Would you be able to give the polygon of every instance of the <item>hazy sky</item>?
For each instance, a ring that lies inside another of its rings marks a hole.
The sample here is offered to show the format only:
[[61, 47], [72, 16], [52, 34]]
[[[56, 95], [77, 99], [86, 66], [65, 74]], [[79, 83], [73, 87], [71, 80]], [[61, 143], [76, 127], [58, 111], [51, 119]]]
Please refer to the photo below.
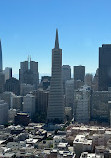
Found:
[[58, 28], [59, 34], [59, 39], [60, 47], [63, 51], [63, 64], [67, 64], [71, 66], [78, 65], [86, 65], [86, 72], [95, 72], [98, 65], [98, 48], [103, 44], [111, 43], [111, 0], [0, 0], [0, 37], [2, 41], [3, 57], [3, 67], [13, 67], [13, 73], [17, 75], [20, 65], [20, 61], [24, 61], [27, 60], [28, 55], [31, 55], [32, 60], [38, 61], [39, 65], [39, 73], [51, 73], [51, 50], [54, 46], [56, 28]]

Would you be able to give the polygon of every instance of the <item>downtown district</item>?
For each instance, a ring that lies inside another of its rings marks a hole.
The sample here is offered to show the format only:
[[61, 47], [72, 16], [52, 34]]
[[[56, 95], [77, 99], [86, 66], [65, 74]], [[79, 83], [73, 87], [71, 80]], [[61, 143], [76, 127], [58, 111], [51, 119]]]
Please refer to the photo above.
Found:
[[0, 43], [0, 158], [40, 158], [89, 158], [111, 158], [111, 85], [111, 44], [104, 44], [99, 49], [99, 65], [94, 76], [91, 73], [85, 74], [85, 66], [80, 65], [78, 66], [74, 66], [73, 77], [71, 79], [71, 67], [68, 65], [62, 65], [62, 49], [59, 48], [58, 30], [56, 30], [55, 46], [52, 50], [52, 72], [51, 76], [42, 76], [40, 83], [39, 81], [38, 62], [32, 61], [31, 58], [20, 63], [19, 76], [19, 80], [13, 77], [12, 76], [12, 68], [7, 67], [3, 71], [2, 56], [2, 51], [1, 40]]

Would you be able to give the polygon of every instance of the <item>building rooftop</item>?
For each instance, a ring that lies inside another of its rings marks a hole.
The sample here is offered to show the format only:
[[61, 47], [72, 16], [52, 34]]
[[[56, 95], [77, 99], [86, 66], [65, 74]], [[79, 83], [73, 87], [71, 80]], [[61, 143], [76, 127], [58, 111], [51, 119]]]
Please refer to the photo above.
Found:
[[83, 143], [85, 139], [85, 135], [77, 135], [74, 140], [73, 143]]

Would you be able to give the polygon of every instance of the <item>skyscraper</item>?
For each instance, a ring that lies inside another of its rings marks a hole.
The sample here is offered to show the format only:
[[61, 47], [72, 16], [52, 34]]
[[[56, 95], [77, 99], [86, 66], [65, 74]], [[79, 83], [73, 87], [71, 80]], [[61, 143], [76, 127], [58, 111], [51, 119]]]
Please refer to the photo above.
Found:
[[7, 102], [6, 104], [4, 100], [0, 100], [0, 125], [4, 125], [8, 123], [8, 105]]
[[90, 87], [86, 85], [85, 84], [82, 88], [81, 86], [81, 89], [75, 91], [74, 94], [74, 115], [76, 122], [81, 123], [88, 123], [90, 118]]
[[39, 80], [38, 69], [38, 62], [33, 61], [29, 60], [31, 61], [25, 61], [20, 63], [19, 75], [20, 83], [24, 83], [34, 85], [35, 89], [39, 88], [38, 87]]
[[82, 65], [78, 66], [74, 66], [74, 80], [80, 80], [84, 82], [85, 72], [85, 66], [80, 66]]
[[11, 79], [6, 80], [5, 85], [5, 91], [13, 92], [14, 94], [19, 95], [20, 95], [20, 81], [13, 77], [9, 78]]
[[68, 65], [63, 65], [62, 68], [62, 73], [63, 87], [63, 91], [65, 94], [65, 85], [66, 81], [71, 79], [71, 67]]
[[72, 78], [71, 80], [67, 80], [65, 86], [65, 103], [66, 107], [71, 107], [72, 113], [73, 113], [74, 97], [74, 81]]
[[1, 43], [1, 39], [0, 41], [0, 71], [2, 71], [2, 50]]
[[63, 82], [67, 82], [66, 81], [71, 79], [71, 67], [68, 65], [63, 65], [62, 68], [62, 76]]
[[59, 48], [58, 34], [58, 30], [56, 30], [56, 32], [55, 47], [56, 48], [52, 49], [52, 73], [50, 89], [48, 105], [48, 114], [47, 116], [48, 122], [52, 122], [59, 123], [64, 121], [64, 111], [63, 96], [63, 92], [62, 75], [62, 49]]
[[5, 81], [11, 78], [12, 78], [12, 68], [6, 67], [4, 71], [3, 72], [5, 75]]
[[98, 85], [98, 89], [101, 91], [107, 91], [109, 86], [110, 88], [111, 86], [111, 44], [103, 44], [102, 47], [99, 48], [99, 74]]

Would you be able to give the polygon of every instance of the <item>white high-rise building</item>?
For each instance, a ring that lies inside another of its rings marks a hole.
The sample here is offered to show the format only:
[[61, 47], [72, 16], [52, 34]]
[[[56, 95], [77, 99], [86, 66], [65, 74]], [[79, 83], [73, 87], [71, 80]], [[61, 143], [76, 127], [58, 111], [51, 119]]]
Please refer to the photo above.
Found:
[[35, 96], [31, 95], [32, 94], [27, 94], [27, 95], [23, 97], [23, 112], [26, 112], [27, 113], [32, 117], [35, 112]]
[[75, 117], [75, 121], [79, 123], [88, 123], [90, 118], [90, 87], [88, 86], [83, 86], [82, 88], [74, 92], [74, 103]]
[[64, 111], [63, 96], [63, 92], [62, 75], [62, 49], [59, 48], [58, 34], [58, 30], [56, 30], [56, 34], [55, 47], [56, 48], [52, 49], [52, 73], [50, 89], [48, 105], [48, 114], [47, 116], [48, 122], [63, 122], [64, 120]]
[[8, 123], [8, 105], [7, 102], [6, 104], [4, 100], [0, 100], [0, 125], [3, 125]]

